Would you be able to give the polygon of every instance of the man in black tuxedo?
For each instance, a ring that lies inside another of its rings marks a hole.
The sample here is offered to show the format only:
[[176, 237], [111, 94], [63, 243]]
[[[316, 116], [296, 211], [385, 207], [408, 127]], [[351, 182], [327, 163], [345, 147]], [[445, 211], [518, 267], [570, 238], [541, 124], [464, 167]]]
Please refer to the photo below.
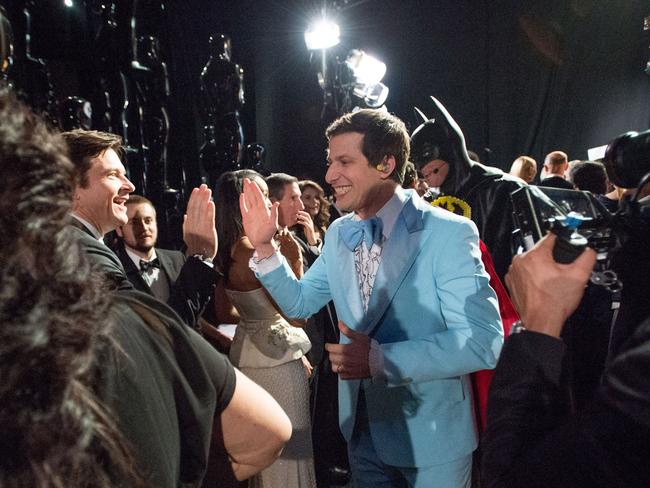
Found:
[[155, 247], [158, 235], [158, 231], [155, 208], [152, 202], [140, 195], [131, 194], [126, 203], [128, 222], [124, 225], [117, 228], [116, 233], [120, 238], [119, 243], [115, 251], [125, 270], [128, 279], [136, 289], [152, 295], [165, 302], [169, 299], [173, 287], [177, 280], [186, 261], [186, 257], [182, 252], [173, 250], [166, 250]]
[[[70, 158], [77, 171], [70, 229], [77, 234], [81, 245], [94, 267], [104, 273], [115, 289], [131, 290], [135, 287], [128, 279], [123, 266], [118, 257], [103, 242], [103, 235], [128, 223], [127, 204], [130, 193], [134, 191], [134, 186], [127, 178], [125, 168], [119, 156], [123, 151], [121, 137], [98, 131], [74, 130], [62, 134], [69, 148]], [[170, 290], [167, 302], [189, 327], [197, 327], [198, 319], [213, 293], [219, 274], [214, 270], [212, 262], [217, 250], [217, 237], [214, 225], [215, 208], [211, 198], [211, 192], [205, 184], [193, 190], [189, 200], [183, 227], [184, 240], [187, 246], [187, 258]]]

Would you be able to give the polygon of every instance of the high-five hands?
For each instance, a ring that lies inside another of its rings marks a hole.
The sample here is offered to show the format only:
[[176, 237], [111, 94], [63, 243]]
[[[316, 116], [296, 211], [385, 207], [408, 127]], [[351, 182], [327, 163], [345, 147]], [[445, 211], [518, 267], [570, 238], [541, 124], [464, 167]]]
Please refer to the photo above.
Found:
[[245, 233], [251, 243], [256, 250], [259, 259], [263, 259], [273, 254], [276, 250], [273, 239], [278, 229], [278, 209], [279, 203], [276, 202], [269, 206], [268, 201], [258, 186], [247, 178], [243, 178], [243, 191], [240, 197], [240, 208], [242, 216], [242, 221]]
[[190, 196], [183, 222], [183, 238], [187, 248], [187, 256], [200, 255], [213, 260], [216, 255], [218, 247], [218, 241], [215, 223], [215, 205], [211, 198], [212, 192], [204, 183], [198, 188], [194, 188]]
[[326, 343], [325, 348], [328, 352], [332, 370], [339, 375], [341, 379], [349, 380], [354, 379], [362, 379], [371, 377], [369, 363], [369, 356], [371, 341], [367, 335], [352, 330], [341, 321], [339, 321], [338, 326], [342, 334], [349, 338], [352, 342], [347, 344], [338, 344]]

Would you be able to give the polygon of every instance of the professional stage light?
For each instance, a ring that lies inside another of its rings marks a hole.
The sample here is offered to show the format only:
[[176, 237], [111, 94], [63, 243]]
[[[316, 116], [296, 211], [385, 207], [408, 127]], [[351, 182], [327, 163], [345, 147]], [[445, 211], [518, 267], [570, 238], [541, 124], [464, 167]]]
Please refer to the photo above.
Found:
[[386, 65], [382, 62], [361, 50], [353, 49], [348, 55], [345, 61], [352, 71], [358, 83], [366, 85], [370, 85], [380, 83], [386, 72]]
[[305, 33], [305, 41], [308, 49], [313, 51], [321, 50], [320, 65], [318, 73], [318, 82], [323, 92], [323, 110], [321, 116], [323, 120], [329, 122], [335, 117], [362, 107], [375, 108], [382, 108], [387, 99], [389, 91], [388, 87], [381, 82], [386, 72], [386, 64], [359, 49], [352, 49], [344, 60], [328, 49], [337, 45], [340, 39], [340, 29], [334, 22], [326, 20], [324, 11], [321, 20], [311, 25]]
[[67, 7], [73, 7], [74, 5], [72, 0], [64, 0], [64, 5]]
[[368, 108], [378, 108], [384, 105], [389, 93], [389, 88], [381, 82], [373, 84], [365, 85], [356, 85], [353, 92], [357, 97], [362, 99]]
[[310, 25], [304, 35], [306, 45], [309, 50], [318, 50], [331, 48], [339, 44], [340, 40], [340, 27], [335, 23], [326, 19], [322, 19]]

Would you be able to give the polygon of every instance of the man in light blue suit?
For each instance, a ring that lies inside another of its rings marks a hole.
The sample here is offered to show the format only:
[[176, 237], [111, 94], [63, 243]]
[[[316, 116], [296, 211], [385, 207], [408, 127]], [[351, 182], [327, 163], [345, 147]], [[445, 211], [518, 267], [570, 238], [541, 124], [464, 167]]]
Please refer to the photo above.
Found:
[[327, 344], [333, 370], [339, 374], [339, 405], [340, 427], [348, 443], [352, 472], [357, 487], [392, 487], [455, 488], [471, 486], [471, 454], [478, 445], [469, 373], [495, 366], [503, 341], [497, 301], [481, 261], [477, 230], [472, 221], [426, 204], [411, 190], [403, 190], [399, 186], [409, 154], [409, 136], [401, 119], [377, 110], [363, 110], [341, 117], [328, 128], [329, 164], [326, 179], [334, 190], [338, 207], [353, 212], [334, 222], [327, 232], [323, 252], [301, 280], [297, 280], [273, 241], [277, 223], [277, 204], [271, 206], [254, 184], [246, 180], [240, 202], [246, 234], [257, 250], [251, 262], [260, 280], [287, 316], [307, 318], [333, 299], [340, 320], [341, 344]]

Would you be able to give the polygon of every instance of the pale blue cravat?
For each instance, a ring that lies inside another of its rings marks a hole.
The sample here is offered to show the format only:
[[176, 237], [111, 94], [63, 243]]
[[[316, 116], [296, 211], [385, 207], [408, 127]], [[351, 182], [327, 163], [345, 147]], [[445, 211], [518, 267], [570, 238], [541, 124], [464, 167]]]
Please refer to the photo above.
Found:
[[371, 249], [373, 244], [381, 244], [383, 226], [381, 219], [375, 216], [369, 219], [361, 220], [349, 220], [342, 225], [341, 224], [340, 235], [347, 248], [352, 252], [358, 247], [362, 240], [365, 241], [367, 249]]

